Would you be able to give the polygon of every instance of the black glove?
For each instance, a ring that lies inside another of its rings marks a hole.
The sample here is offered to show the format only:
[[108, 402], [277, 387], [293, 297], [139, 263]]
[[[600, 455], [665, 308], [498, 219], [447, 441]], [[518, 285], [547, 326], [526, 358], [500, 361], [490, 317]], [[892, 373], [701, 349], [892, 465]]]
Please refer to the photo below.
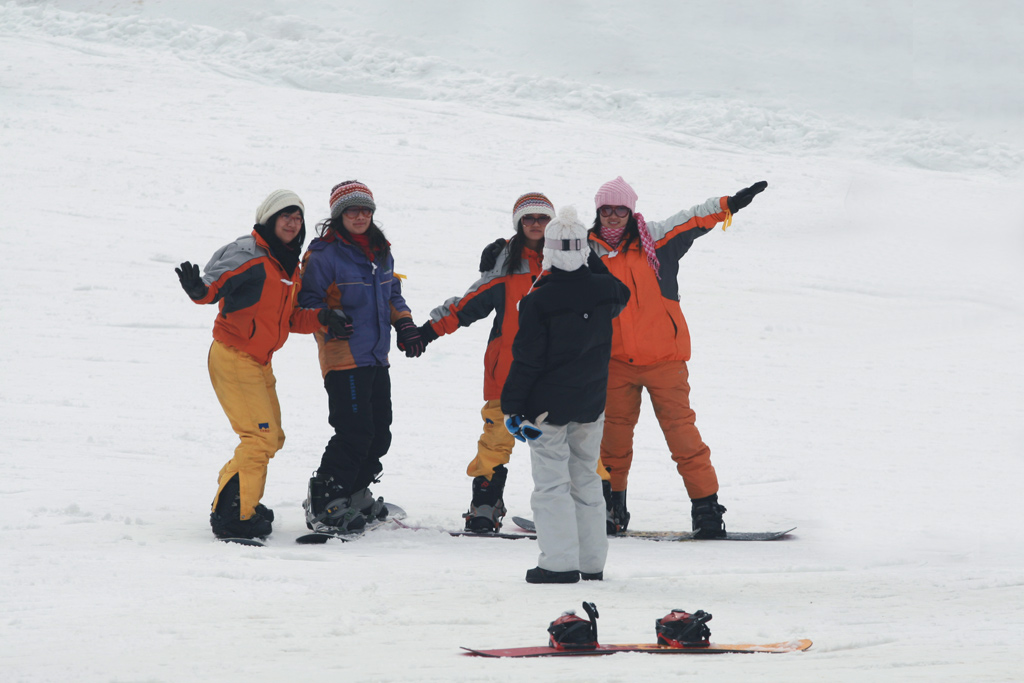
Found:
[[741, 190], [727, 199], [728, 208], [731, 213], [735, 213], [750, 204], [755, 195], [765, 190], [768, 185], [767, 181], [760, 181], [749, 187]]
[[405, 352], [406, 356], [411, 358], [418, 357], [424, 352], [426, 344], [421, 336], [418, 328], [410, 318], [400, 318], [393, 324], [396, 331], [398, 348]]
[[479, 270], [482, 273], [493, 269], [496, 264], [498, 256], [508, 243], [503, 238], [499, 238], [485, 247], [481, 254]]
[[439, 335], [434, 330], [430, 322], [427, 322], [417, 328], [425, 347], [431, 342], [437, 339]]
[[335, 339], [346, 340], [352, 337], [354, 330], [353, 321], [345, 312], [339, 309], [321, 309], [317, 315], [319, 321], [322, 325], [326, 326]]
[[179, 278], [180, 283], [183, 289], [190, 298], [194, 300], [202, 299], [208, 292], [208, 286], [201, 280], [199, 266], [186, 261], [174, 270]]

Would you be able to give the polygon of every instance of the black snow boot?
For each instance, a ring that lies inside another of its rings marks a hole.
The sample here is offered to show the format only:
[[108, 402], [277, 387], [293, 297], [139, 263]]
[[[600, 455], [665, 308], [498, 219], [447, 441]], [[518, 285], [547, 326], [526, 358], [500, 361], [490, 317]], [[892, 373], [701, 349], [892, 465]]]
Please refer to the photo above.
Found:
[[583, 608], [592, 620], [588, 621], [576, 615], [574, 611], [566, 612], [549, 625], [549, 646], [558, 650], [595, 649], [598, 645], [598, 639], [596, 622], [599, 615], [594, 603], [583, 602]]
[[614, 522], [612, 514], [613, 504], [611, 485], [610, 481], [606, 480], [602, 480], [602, 490], [603, 496], [606, 506], [606, 531], [607, 535], [616, 535], [616, 526]]
[[626, 503], [626, 490], [618, 491], [612, 491], [609, 482], [608, 485], [606, 500], [607, 511], [606, 524], [608, 535], [616, 535], [627, 530], [628, 525], [630, 518], [630, 514], [627, 510]]
[[504, 465], [495, 466], [491, 479], [481, 476], [475, 477], [472, 484], [472, 499], [469, 511], [462, 516], [466, 519], [465, 530], [476, 533], [491, 533], [500, 530], [503, 518], [506, 512], [502, 497], [507, 475], [507, 470]]
[[316, 473], [309, 481], [307, 499], [302, 503], [306, 513], [306, 523], [308, 528], [319, 533], [346, 534], [355, 534], [364, 531], [366, 519], [358, 507], [353, 506], [352, 496], [330, 476], [324, 477]]
[[709, 647], [710, 628], [705, 624], [712, 619], [712, 615], [700, 610], [692, 614], [686, 612], [682, 610], [675, 609], [668, 615], [656, 621], [656, 627], [657, 643], [664, 646], [680, 648], [685, 647]]
[[726, 534], [726, 530], [722, 515], [727, 509], [718, 503], [717, 493], [703, 498], [691, 500], [692, 505], [691, 510], [693, 537], [699, 539], [723, 538]]
[[257, 505], [254, 513], [248, 520], [240, 520], [240, 498], [238, 476], [234, 475], [225, 485], [218, 497], [216, 508], [211, 512], [210, 519], [211, 528], [215, 536], [219, 538], [264, 538], [272, 533], [272, 527], [273, 513], [263, 505]]

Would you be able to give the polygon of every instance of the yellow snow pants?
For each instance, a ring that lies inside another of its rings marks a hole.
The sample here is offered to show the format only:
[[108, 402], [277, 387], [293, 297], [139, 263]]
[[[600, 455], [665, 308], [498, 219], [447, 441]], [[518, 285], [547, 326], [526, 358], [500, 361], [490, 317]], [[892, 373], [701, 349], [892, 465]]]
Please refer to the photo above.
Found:
[[240, 520], [249, 519], [263, 496], [269, 461], [284, 446], [285, 436], [281, 426], [281, 413], [276, 390], [276, 380], [270, 363], [263, 365], [244, 352], [215, 340], [210, 348], [208, 366], [212, 384], [221, 405], [240, 441], [232, 458], [220, 469], [217, 492], [212, 505], [215, 509], [220, 494], [227, 482], [237, 474], [240, 492]]
[[[471, 477], [484, 476], [489, 482], [496, 466], [508, 464], [516, 440], [508, 431], [504, 423], [504, 414], [501, 408], [500, 400], [487, 400], [481, 411], [481, 415], [484, 421], [484, 429], [478, 441], [478, 452], [467, 468], [467, 474]], [[596, 470], [603, 480], [610, 480], [610, 475], [599, 458]]]

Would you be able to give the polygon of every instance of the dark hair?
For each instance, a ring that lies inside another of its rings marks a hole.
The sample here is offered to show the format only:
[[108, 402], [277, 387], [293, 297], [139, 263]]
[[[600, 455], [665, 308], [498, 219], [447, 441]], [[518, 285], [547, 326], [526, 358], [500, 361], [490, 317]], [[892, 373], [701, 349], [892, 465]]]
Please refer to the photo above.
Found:
[[521, 260], [523, 250], [526, 245], [526, 237], [522, 225], [522, 220], [517, 221], [516, 234], [508, 242], [506, 247], [508, 254], [508, 258], [505, 267], [505, 274], [508, 275], [512, 274], [515, 268]]
[[[619, 251], [626, 251], [634, 240], [639, 241], [639, 227], [635, 215], [631, 210], [626, 226], [623, 240], [619, 246]], [[588, 233], [594, 235], [600, 238], [601, 218], [599, 211], [596, 211], [595, 219], [592, 227]]]
[[[371, 222], [366, 234], [369, 238], [369, 246], [376, 259], [385, 260], [390, 252], [389, 244], [380, 227], [372, 217]], [[351, 235], [344, 226], [341, 216], [337, 218], [327, 218], [317, 224], [318, 236], [323, 238], [329, 235], [332, 231], [351, 240]]]

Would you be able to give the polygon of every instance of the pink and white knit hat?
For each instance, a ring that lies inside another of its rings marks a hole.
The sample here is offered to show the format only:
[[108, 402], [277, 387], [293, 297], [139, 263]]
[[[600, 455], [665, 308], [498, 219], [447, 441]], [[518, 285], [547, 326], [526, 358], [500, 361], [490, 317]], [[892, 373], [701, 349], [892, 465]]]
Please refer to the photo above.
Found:
[[372, 210], [376, 210], [372, 192], [365, 184], [355, 180], [348, 180], [334, 186], [331, 191], [330, 200], [331, 217], [337, 220], [346, 208], [353, 206], [368, 207]]
[[519, 222], [524, 215], [531, 214], [538, 214], [545, 215], [551, 218], [555, 218], [555, 210], [552, 203], [544, 194], [537, 192], [532, 192], [521, 195], [516, 201], [513, 210], [513, 227], [518, 228]]
[[595, 198], [596, 209], [602, 206], [624, 206], [635, 212], [636, 203], [638, 196], [631, 186], [619, 175], [617, 178], [602, 185], [597, 192]]

